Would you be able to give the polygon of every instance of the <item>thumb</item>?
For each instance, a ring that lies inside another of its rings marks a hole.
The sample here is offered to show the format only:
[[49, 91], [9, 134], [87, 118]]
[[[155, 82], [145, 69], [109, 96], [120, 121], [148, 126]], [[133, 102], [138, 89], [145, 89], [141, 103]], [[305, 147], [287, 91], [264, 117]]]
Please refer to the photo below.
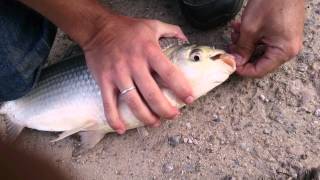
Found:
[[232, 48], [232, 52], [236, 58], [237, 66], [241, 66], [247, 63], [255, 49], [256, 43], [256, 34], [250, 32], [244, 28], [241, 28], [239, 38], [237, 42], [235, 42]]
[[272, 72], [273, 71], [282, 64], [286, 62], [288, 58], [283, 52], [281, 49], [274, 47], [267, 47], [265, 54], [260, 58], [259, 58], [255, 64], [249, 63], [245, 64], [245, 65], [238, 68], [237, 69], [237, 73], [243, 76], [250, 77], [254, 77], [258, 78], [262, 77], [268, 73]]
[[183, 41], [188, 41], [187, 37], [185, 35], [179, 26], [174, 25], [161, 22], [162, 21], [157, 21], [155, 24], [156, 35], [158, 39], [163, 38], [161, 37], [176, 38], [181, 39]]

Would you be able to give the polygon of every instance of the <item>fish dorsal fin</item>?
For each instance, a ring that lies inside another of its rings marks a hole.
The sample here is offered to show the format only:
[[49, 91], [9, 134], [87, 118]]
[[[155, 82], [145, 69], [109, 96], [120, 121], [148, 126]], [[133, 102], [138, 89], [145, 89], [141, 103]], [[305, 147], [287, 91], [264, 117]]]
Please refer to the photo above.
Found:
[[73, 151], [73, 156], [78, 156], [87, 152], [91, 149], [102, 140], [106, 133], [106, 131], [100, 130], [94, 130], [90, 131], [84, 131], [79, 133], [81, 140], [80, 146]]
[[56, 142], [61, 140], [65, 138], [81, 131], [83, 131], [87, 129], [91, 129], [89, 128], [96, 126], [96, 123], [92, 122], [93, 121], [88, 121], [88, 122], [81, 126], [67, 131], [65, 131], [58, 136], [59, 137], [55, 139], [50, 142]]
[[6, 125], [6, 127], [7, 139], [8, 143], [13, 143], [17, 138], [24, 128], [24, 126], [22, 126], [13, 122], [6, 118], [5, 117], [4, 121]]

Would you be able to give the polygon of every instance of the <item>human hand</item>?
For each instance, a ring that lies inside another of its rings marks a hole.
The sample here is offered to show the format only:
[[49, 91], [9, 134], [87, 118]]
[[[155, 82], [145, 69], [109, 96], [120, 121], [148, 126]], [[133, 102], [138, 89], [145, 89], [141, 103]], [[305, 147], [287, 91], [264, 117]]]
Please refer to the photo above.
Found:
[[23, 3], [37, 11], [49, 19], [64, 31], [76, 42], [80, 45], [85, 52], [87, 64], [100, 88], [102, 95], [106, 117], [110, 126], [120, 134], [124, 133], [126, 129], [117, 108], [117, 103], [119, 92], [136, 85], [139, 91], [130, 91], [122, 96], [136, 117], [148, 125], [158, 126], [160, 124], [159, 117], [170, 119], [177, 116], [179, 112], [177, 108], [172, 106], [162, 93], [152, 76], [153, 73], [159, 75], [161, 82], [165, 83], [168, 88], [172, 90], [175, 95], [187, 104], [193, 102], [192, 90], [187, 80], [179, 70], [169, 60], [161, 51], [158, 41], [160, 37], [175, 37], [183, 40], [187, 40], [180, 28], [176, 26], [167, 24], [154, 20], [136, 19], [118, 15], [102, 5], [96, 0], [28, 0], [21, 0]]
[[[250, 77], [261, 77], [273, 71], [278, 67], [292, 58], [297, 55], [302, 46], [304, 21], [304, 0], [249, 0], [241, 19], [241, 22], [236, 22], [232, 23], [233, 29], [232, 37], [233, 45], [231, 45], [231, 52], [235, 55], [237, 62], [237, 73], [240, 75]], [[264, 54], [257, 59], [253, 59], [254, 62], [249, 61], [258, 44], [262, 44], [266, 46]]]
[[106, 117], [110, 126], [120, 134], [124, 133], [126, 128], [117, 108], [117, 101], [119, 93], [124, 90], [136, 85], [138, 91], [134, 90], [130, 91], [122, 96], [136, 117], [148, 125], [155, 126], [160, 126], [159, 116], [170, 120], [179, 114], [179, 110], [171, 105], [161, 91], [153, 77], [152, 74], [157, 73], [163, 82], [181, 99], [186, 103], [191, 103], [193, 99], [191, 86], [180, 71], [169, 60], [161, 51], [158, 41], [160, 37], [175, 37], [183, 40], [187, 40], [183, 33], [179, 27], [154, 20], [136, 19], [122, 16], [114, 15], [111, 22], [109, 17], [109, 20], [86, 44], [82, 45], [85, 53], [87, 64], [101, 89]]

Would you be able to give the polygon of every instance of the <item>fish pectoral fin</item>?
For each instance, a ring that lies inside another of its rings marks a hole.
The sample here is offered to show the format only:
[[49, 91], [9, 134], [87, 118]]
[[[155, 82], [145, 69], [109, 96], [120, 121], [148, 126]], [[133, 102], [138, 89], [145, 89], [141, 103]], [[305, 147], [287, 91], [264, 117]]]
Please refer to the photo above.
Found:
[[95, 145], [99, 143], [104, 136], [105, 136], [106, 132], [102, 130], [93, 130], [91, 131], [84, 131], [79, 133], [81, 140], [80, 146], [73, 151], [73, 156], [78, 156], [87, 152], [94, 147], [95, 147]]
[[10, 143], [14, 142], [17, 138], [24, 128], [24, 126], [19, 125], [7, 119], [4, 120], [6, 125], [7, 141]]
[[61, 140], [67, 137], [79, 132], [90, 128], [96, 126], [96, 123], [95, 123], [91, 121], [89, 121], [89, 122], [85, 124], [82, 126], [66, 131], [65, 131], [58, 136], [59, 137], [51, 141], [52, 142], [56, 142]]

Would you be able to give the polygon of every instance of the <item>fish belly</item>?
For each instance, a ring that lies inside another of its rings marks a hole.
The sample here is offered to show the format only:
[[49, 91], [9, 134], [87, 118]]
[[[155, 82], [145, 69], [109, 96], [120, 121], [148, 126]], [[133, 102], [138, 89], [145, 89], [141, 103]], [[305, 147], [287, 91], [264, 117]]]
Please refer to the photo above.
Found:
[[100, 90], [82, 60], [77, 61], [73, 60], [61, 64], [48, 69], [43, 73], [46, 75], [41, 77], [36, 87], [28, 94], [26, 96], [15, 101], [9, 102], [5, 105], [8, 112], [6, 113], [9, 117], [10, 120], [22, 126], [43, 131], [67, 131], [71, 129], [76, 128], [88, 122], [94, 122], [97, 124], [101, 124], [105, 122], [103, 107]]

